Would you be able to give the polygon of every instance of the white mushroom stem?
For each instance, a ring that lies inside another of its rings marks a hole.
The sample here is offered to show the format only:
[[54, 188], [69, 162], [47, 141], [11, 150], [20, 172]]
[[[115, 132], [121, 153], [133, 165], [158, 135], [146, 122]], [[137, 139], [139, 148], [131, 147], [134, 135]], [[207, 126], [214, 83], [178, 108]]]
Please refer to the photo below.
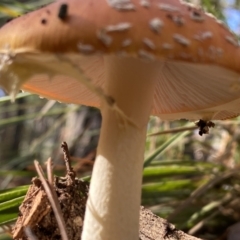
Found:
[[141, 193], [142, 173], [147, 125], [152, 105], [155, 85], [160, 66], [158, 62], [145, 62], [138, 59], [112, 57], [105, 57], [106, 76], [107, 80], [106, 89], [106, 93], [113, 97], [120, 108], [138, 127], [131, 126], [130, 124], [122, 126], [116, 113], [104, 104], [101, 109], [103, 119], [97, 157], [94, 167], [91, 183], [84, 224], [82, 240], [124, 240], [128, 239], [135, 240], [139, 239], [139, 216]]

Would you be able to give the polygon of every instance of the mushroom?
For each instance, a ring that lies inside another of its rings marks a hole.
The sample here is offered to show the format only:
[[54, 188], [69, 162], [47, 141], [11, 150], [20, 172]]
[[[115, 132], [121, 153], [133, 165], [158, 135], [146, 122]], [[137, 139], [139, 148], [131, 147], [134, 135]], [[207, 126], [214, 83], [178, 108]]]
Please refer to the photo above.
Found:
[[211, 15], [203, 12], [203, 10], [178, 0], [72, 0], [64, 1], [60, 0], [43, 8], [13, 20], [0, 29], [0, 85], [14, 96], [20, 88], [47, 98], [69, 103], [83, 104], [100, 108], [103, 119], [97, 155], [92, 177], [82, 239], [107, 240], [138, 239], [138, 224], [141, 189], [141, 180], [146, 131], [149, 115], [156, 115], [165, 120], [186, 119], [208, 121], [238, 116], [240, 112], [240, 54], [238, 42], [230, 31], [220, 22]]

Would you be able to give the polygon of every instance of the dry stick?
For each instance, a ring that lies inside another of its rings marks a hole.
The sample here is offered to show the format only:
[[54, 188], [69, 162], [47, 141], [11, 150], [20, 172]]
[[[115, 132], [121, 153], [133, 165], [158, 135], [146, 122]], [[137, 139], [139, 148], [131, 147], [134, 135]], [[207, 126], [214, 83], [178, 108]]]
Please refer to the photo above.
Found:
[[43, 171], [38, 161], [35, 160], [34, 163], [36, 169], [43, 186], [45, 191], [47, 195], [51, 205], [56, 218], [60, 233], [63, 240], [69, 240], [67, 235], [65, 223], [63, 218], [59, 202], [55, 191], [53, 190], [51, 185], [45, 180], [44, 176]]
[[52, 163], [52, 159], [50, 158], [48, 158], [47, 163], [47, 174], [48, 180], [50, 185], [53, 186], [53, 178]]
[[73, 168], [71, 167], [70, 160], [70, 156], [67, 144], [66, 142], [62, 142], [61, 147], [64, 155], [64, 159], [66, 167], [67, 173], [68, 174], [73, 172]]
[[148, 134], [147, 137], [162, 135], [163, 134], [174, 133], [183, 132], [181, 131], [195, 130], [199, 128], [195, 126], [192, 127], [181, 128], [177, 128], [169, 130], [157, 132], [156, 133]]
[[218, 176], [213, 179], [202, 186], [201, 186], [192, 193], [191, 196], [187, 199], [168, 217], [168, 221], [170, 221], [174, 219], [179, 213], [181, 211], [186, 207], [190, 207], [189, 206], [193, 201], [215, 185], [224, 180], [234, 175], [234, 174], [238, 174], [238, 170], [235, 170], [228, 172], [220, 176]]

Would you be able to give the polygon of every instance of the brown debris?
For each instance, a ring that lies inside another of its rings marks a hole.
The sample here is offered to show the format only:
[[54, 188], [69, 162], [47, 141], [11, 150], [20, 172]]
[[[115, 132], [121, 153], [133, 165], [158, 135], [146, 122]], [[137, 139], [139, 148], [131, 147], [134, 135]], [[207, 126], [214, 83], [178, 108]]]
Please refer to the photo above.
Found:
[[208, 134], [209, 132], [209, 128], [214, 128], [215, 126], [215, 124], [211, 121], [207, 121], [200, 119], [196, 124], [196, 125], [199, 129], [199, 135], [202, 136], [204, 134]]
[[72, 179], [75, 179], [75, 171], [74, 173], [72, 166], [71, 168], [70, 159], [71, 159], [70, 156], [67, 144], [68, 143], [64, 142], [61, 144], [62, 152], [63, 150], [65, 164], [66, 166], [67, 174], [71, 176]]
[[[25, 233], [26, 227], [29, 227], [37, 239], [46, 240], [61, 239], [61, 235], [57, 223], [56, 218], [46, 194], [42, 183], [38, 178], [34, 178], [24, 201], [19, 209], [20, 211], [19, 216], [13, 230], [13, 239], [24, 240], [28, 240], [29, 238]], [[53, 186], [52, 186], [57, 195], [63, 217], [66, 227], [68, 238], [72, 240], [79, 240], [81, 236], [86, 202], [88, 194], [88, 185], [89, 184], [75, 178], [75, 174], [72, 170], [68, 156], [69, 156], [66, 143], [62, 143], [62, 147], [64, 151], [64, 157], [67, 167], [67, 175], [64, 177], [54, 177]]]
[[13, 238], [16, 239], [20, 239], [22, 236], [24, 232], [24, 227], [29, 226], [29, 227], [33, 227], [36, 223], [40, 222], [45, 215], [49, 213], [50, 209], [51, 208], [46, 195], [41, 185], [41, 181], [37, 178], [33, 178], [32, 180], [32, 184], [29, 189], [26, 195], [24, 200], [19, 209], [19, 216], [13, 230]]
[[154, 214], [149, 210], [144, 208], [145, 207], [141, 207], [140, 214], [140, 225], [139, 236], [140, 240], [200, 240], [200, 239], [189, 235], [180, 230], [177, 230], [174, 225], [168, 222], [164, 219], [159, 217]]

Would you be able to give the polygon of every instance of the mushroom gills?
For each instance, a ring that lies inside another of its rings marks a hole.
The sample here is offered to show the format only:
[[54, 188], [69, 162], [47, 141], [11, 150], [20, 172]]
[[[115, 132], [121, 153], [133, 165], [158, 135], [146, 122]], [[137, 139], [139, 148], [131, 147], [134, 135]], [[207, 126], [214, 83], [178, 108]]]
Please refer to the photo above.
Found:
[[[176, 61], [156, 60], [151, 63], [159, 62], [158, 75], [157, 73], [158, 82], [156, 86], [152, 114], [157, 115], [166, 120], [182, 119], [199, 120], [199, 119], [212, 120], [226, 119], [237, 116], [240, 112], [237, 110], [240, 103], [240, 74], [236, 72], [214, 65], [200, 64]], [[63, 102], [89, 105], [99, 107], [97, 97], [101, 96], [109, 103], [109, 96], [107, 97], [101, 89], [105, 89], [104, 82], [105, 75], [104, 70], [104, 58], [101, 56], [86, 56], [74, 54], [63, 55], [31, 54], [17, 53], [14, 57], [14, 62], [5, 54], [1, 54], [0, 75], [0, 85], [14, 97], [23, 84], [23, 89], [27, 91], [35, 93], [50, 99], [54, 99]], [[79, 85], [79, 81], [84, 83]], [[136, 61], [144, 61], [139, 59]]]

